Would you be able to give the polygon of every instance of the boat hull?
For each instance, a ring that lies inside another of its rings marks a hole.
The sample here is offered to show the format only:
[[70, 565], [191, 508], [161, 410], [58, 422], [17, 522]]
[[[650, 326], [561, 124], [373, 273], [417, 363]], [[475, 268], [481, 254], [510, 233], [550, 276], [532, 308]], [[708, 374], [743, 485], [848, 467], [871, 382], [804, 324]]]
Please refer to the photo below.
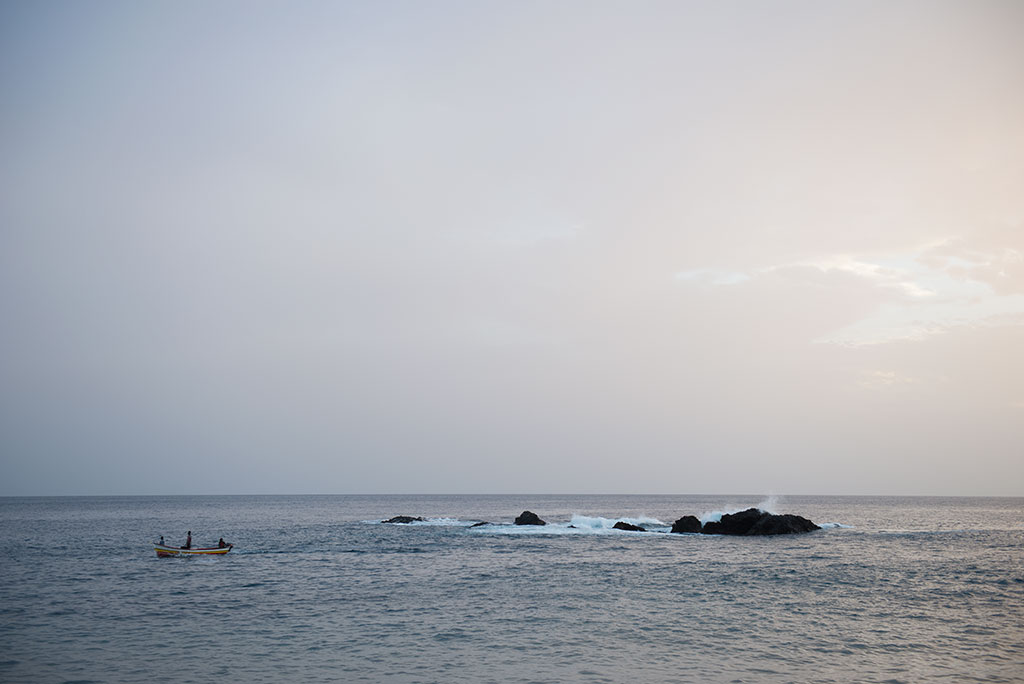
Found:
[[155, 550], [158, 557], [202, 556], [205, 555], [222, 555], [227, 554], [232, 548], [232, 544], [222, 548], [218, 547], [202, 548], [193, 548], [187, 549], [156, 544]]

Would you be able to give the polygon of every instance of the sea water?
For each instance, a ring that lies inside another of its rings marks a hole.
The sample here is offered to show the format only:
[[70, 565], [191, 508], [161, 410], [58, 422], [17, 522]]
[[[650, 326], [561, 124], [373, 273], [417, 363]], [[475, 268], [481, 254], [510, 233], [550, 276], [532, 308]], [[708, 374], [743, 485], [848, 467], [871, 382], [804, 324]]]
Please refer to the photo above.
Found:
[[[1024, 682], [1024, 500], [977, 498], [733, 497], [727, 496], [339, 496], [0, 498], [0, 682], [467, 682]], [[751, 538], [668, 534], [670, 522], [687, 513], [707, 519], [752, 505], [808, 517], [826, 528], [806, 535]], [[222, 557], [157, 558], [152, 546], [162, 534], [170, 544], [181, 544], [190, 529], [196, 546], [214, 545], [221, 536], [236, 546]], [[552, 523], [545, 527], [516, 527], [509, 523], [526, 508]], [[381, 524], [380, 520], [402, 514], [426, 518], [412, 525]], [[645, 526], [648, 533], [614, 531], [618, 519]]]

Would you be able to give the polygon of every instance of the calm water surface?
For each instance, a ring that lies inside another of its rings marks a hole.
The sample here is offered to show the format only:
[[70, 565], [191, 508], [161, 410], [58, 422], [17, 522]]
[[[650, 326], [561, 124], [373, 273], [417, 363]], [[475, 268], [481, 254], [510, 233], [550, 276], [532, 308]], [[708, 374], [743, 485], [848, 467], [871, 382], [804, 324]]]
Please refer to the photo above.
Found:
[[[0, 507], [0, 682], [377, 682], [1024, 682], [1024, 499], [973, 499], [789, 497], [763, 505], [834, 526], [806, 535], [768, 538], [739, 538], [612, 531], [610, 525], [622, 518], [661, 531], [680, 515], [735, 510], [760, 503], [757, 497], [632, 496], [6, 498]], [[213, 545], [221, 535], [237, 547], [220, 558], [158, 559], [151, 546], [161, 534], [178, 544], [190, 528], [197, 545]], [[554, 524], [544, 528], [468, 527], [476, 520], [507, 523], [527, 508]], [[381, 525], [379, 520], [399, 514], [425, 516], [427, 524]]]

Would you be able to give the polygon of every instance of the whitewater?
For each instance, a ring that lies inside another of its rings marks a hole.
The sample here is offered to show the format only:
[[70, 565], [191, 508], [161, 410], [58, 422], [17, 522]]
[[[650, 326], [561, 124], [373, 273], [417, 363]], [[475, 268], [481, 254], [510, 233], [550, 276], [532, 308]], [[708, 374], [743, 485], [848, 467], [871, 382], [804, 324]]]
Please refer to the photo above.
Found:
[[[195, 682], [211, 680], [258, 682], [887, 682], [1024, 682], [1024, 499], [707, 496], [521, 496], [347, 496], [0, 498], [0, 682]], [[667, 533], [672, 521], [686, 514], [709, 520], [748, 507], [806, 516], [826, 528], [809, 534], [754, 538]], [[175, 544], [189, 529], [200, 546], [223, 537], [237, 546], [222, 558], [158, 559], [151, 546], [161, 534]], [[543, 527], [516, 527], [511, 520], [528, 508], [550, 523]], [[395, 515], [422, 516], [425, 522], [402, 525], [380, 523]], [[612, 529], [619, 520], [649, 529], [644, 533]]]

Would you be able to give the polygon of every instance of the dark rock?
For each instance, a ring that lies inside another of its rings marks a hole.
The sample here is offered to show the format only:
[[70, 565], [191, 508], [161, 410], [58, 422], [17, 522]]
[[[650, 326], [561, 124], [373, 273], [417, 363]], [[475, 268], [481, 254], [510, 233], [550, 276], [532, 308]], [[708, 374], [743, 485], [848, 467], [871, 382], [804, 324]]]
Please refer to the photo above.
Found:
[[706, 534], [745, 535], [763, 516], [770, 515], [753, 507], [746, 510], [731, 514], [724, 514], [719, 522], [710, 521], [705, 523], [701, 531]]
[[787, 514], [783, 515], [767, 515], [753, 525], [747, 533], [749, 535], [775, 535], [782, 534], [803, 533], [821, 529], [818, 525], [807, 519], [796, 515]]
[[643, 527], [630, 524], [622, 521], [618, 521], [613, 525], [613, 529], [623, 530], [627, 531], [646, 532], [647, 530]]
[[541, 519], [536, 514], [529, 511], [525, 511], [513, 521], [517, 525], [546, 525], [547, 523]]
[[484, 526], [491, 525], [491, 522], [482, 521], [480, 522], [475, 523], [469, 527], [473, 528]]
[[809, 532], [820, 528], [809, 520], [795, 515], [780, 515], [768, 513], [755, 508], [751, 508], [737, 513], [723, 515], [719, 522], [707, 522], [700, 531], [705, 534], [748, 535], [773, 535]]
[[700, 533], [702, 530], [702, 525], [699, 519], [692, 515], [688, 515], [680, 518], [674, 522], [671, 531], [673, 533]]
[[382, 523], [391, 524], [408, 524], [414, 522], [423, 522], [425, 518], [419, 517], [403, 516], [399, 515], [387, 520], [382, 521]]

